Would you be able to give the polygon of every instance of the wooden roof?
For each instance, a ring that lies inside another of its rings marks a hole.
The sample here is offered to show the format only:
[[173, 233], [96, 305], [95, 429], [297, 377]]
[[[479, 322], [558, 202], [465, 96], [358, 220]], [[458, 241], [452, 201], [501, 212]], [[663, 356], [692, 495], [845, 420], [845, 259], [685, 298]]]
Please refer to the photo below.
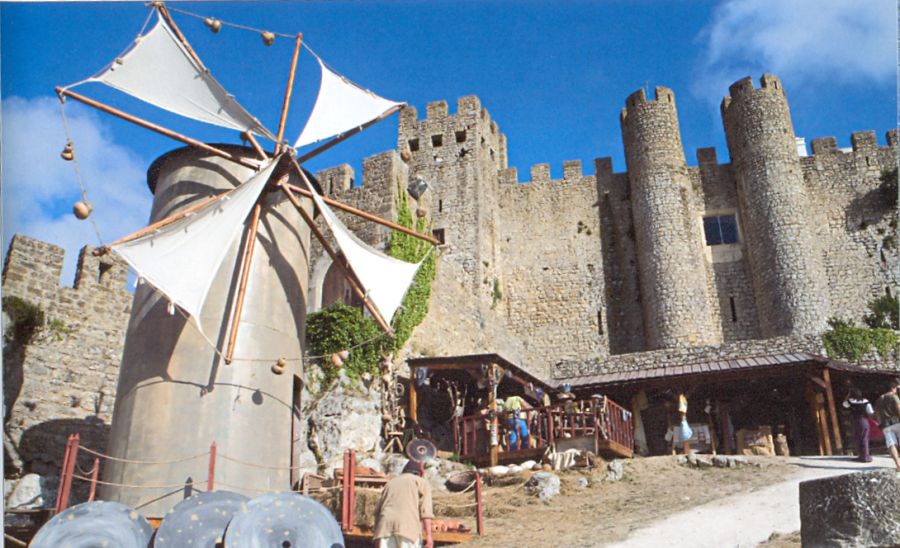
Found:
[[410, 358], [407, 362], [411, 371], [411, 377], [415, 378], [414, 370], [427, 367], [431, 370], [461, 370], [481, 368], [482, 364], [495, 363], [504, 370], [510, 372], [513, 379], [524, 385], [532, 384], [536, 388], [541, 388], [545, 391], [553, 390], [555, 386], [535, 376], [498, 354], [490, 353], [488, 354], [477, 354], [441, 357], [432, 357]]

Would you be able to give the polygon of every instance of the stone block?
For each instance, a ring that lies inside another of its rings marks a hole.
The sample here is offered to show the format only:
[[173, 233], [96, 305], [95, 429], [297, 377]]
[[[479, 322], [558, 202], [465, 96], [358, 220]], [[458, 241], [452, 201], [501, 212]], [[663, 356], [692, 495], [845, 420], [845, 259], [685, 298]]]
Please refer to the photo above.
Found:
[[900, 546], [900, 478], [895, 471], [882, 469], [801, 482], [799, 489], [802, 545], [820, 547], [868, 546]]

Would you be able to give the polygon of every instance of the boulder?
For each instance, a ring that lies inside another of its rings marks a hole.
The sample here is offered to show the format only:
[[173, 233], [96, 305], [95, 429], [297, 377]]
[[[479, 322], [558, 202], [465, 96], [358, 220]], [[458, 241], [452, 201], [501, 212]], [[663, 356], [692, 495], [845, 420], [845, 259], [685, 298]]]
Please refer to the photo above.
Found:
[[588, 478], [584, 477], [580, 477], [576, 482], [575, 487], [580, 490], [583, 490], [587, 488], [590, 484]]
[[524, 470], [521, 466], [513, 464], [508, 467], [508, 472], [511, 474], [519, 474]]
[[624, 475], [624, 467], [621, 460], [612, 460], [607, 465], [607, 469], [606, 480], [611, 482], [618, 481], [622, 479]]
[[559, 477], [551, 472], [537, 472], [525, 483], [524, 488], [526, 494], [536, 496], [543, 502], [548, 502], [554, 497], [560, 493], [560, 489], [561, 483]]
[[900, 478], [894, 470], [879, 469], [801, 482], [799, 489], [801, 528], [801, 539], [803, 546], [830, 547], [857, 546], [900, 546]]
[[533, 460], [529, 460], [520, 464], [521, 468], [525, 470], [533, 470], [537, 462]]
[[11, 509], [32, 509], [42, 507], [44, 503], [43, 494], [43, 478], [37, 474], [30, 473], [25, 475], [17, 482], [10, 495], [7, 501], [7, 507]]
[[509, 468], [505, 466], [501, 465], [497, 465], [489, 468], [488, 471], [492, 476], [498, 477], [503, 476], [509, 473]]

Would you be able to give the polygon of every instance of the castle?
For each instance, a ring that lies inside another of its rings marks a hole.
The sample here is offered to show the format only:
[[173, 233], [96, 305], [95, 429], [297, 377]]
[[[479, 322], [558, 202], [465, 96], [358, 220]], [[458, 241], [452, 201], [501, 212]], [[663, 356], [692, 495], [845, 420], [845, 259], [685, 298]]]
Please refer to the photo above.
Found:
[[[658, 86], [652, 99], [641, 89], [627, 98], [620, 117], [628, 171], [615, 173], [610, 157], [594, 160], [593, 174], [585, 174], [579, 161], [565, 162], [562, 180], [551, 180], [548, 164], [532, 166], [529, 181], [520, 183], [517, 170], [507, 166], [507, 139], [476, 97], [461, 98], [452, 116], [445, 101], [428, 104], [423, 120], [412, 106], [401, 111], [397, 150], [364, 159], [361, 186], [349, 165], [338, 166], [316, 174], [324, 193], [387, 218], [396, 218], [396, 204], [411, 182], [425, 181], [428, 185], [416, 212], [429, 218], [442, 246], [427, 319], [415, 330], [407, 353], [416, 356], [448, 356], [489, 352], [501, 354], [541, 378], [569, 378], [601, 372], [690, 363], [707, 357], [750, 356], [774, 352], [822, 352], [820, 336], [830, 316], [861, 318], [870, 300], [898, 288], [897, 212], [881, 191], [881, 172], [897, 167], [898, 131], [891, 129], [883, 146], [872, 131], [852, 134], [852, 150], [837, 149], [834, 137], [814, 139], [810, 156], [798, 150], [784, 88], [776, 76], [764, 75], [757, 88], [749, 77], [733, 84], [721, 107], [731, 163], [720, 164], [713, 148], [698, 149], [696, 166], [688, 166], [681, 142], [674, 92]], [[3, 293], [39, 304], [54, 326], [4, 365], [7, 456], [41, 474], [56, 471], [68, 431], [81, 431], [87, 446], [104, 447], [132, 298], [125, 288], [126, 267], [81, 251], [75, 288], [58, 287], [62, 249], [17, 235], [8, 252], [3, 273]], [[320, 248], [314, 247], [310, 259], [308, 310], [351, 298], [338, 271]], [[370, 243], [386, 243], [388, 229], [342, 214], [349, 227]]]
[[[362, 186], [356, 186], [349, 165], [318, 172], [323, 189], [341, 200], [390, 217], [396, 197], [412, 181], [425, 181], [429, 187], [419, 205], [432, 219], [434, 233], [443, 243], [428, 317], [414, 334], [411, 351], [416, 355], [457, 355], [489, 351], [503, 354], [540, 377], [567, 376], [649, 355], [654, 363], [684, 360], [702, 350], [736, 355], [770, 350], [823, 352], [818, 338], [831, 315], [861, 319], [870, 300], [895, 290], [898, 282], [895, 210], [880, 190], [882, 171], [897, 167], [898, 132], [892, 129], [881, 147], [873, 131], [852, 134], [852, 150], [837, 149], [834, 137], [813, 139], [809, 156], [795, 136], [785, 91], [778, 77], [765, 74], [756, 87], [750, 77], [734, 83], [720, 106], [731, 163], [719, 163], [713, 147], [697, 150], [697, 166], [688, 166], [682, 145], [674, 91], [658, 86], [652, 99], [641, 88], [626, 99], [620, 116], [627, 172], [614, 172], [610, 157], [594, 160], [594, 174], [585, 174], [579, 161], [565, 161], [563, 180], [551, 180], [548, 164], [533, 165], [528, 182], [519, 181], [517, 170], [507, 166], [507, 139], [476, 97], [461, 98], [452, 116], [445, 101], [428, 104], [424, 120], [410, 107], [401, 112], [397, 150], [365, 160]], [[328, 258], [310, 262], [310, 310], [341, 297]], [[371, 242], [384, 241], [385, 232], [370, 228], [365, 237]]]

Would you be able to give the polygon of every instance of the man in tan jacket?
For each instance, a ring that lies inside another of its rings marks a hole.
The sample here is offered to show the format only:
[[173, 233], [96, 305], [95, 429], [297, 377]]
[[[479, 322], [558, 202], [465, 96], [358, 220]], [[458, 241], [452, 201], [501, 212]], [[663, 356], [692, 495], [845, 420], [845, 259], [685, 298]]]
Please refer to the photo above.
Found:
[[433, 506], [430, 485], [424, 478], [424, 463], [410, 459], [400, 475], [390, 480], [385, 486], [375, 512], [377, 517], [374, 533], [374, 547], [379, 548], [416, 548], [422, 545], [422, 532], [424, 528], [424, 548], [433, 548], [432, 530]]

